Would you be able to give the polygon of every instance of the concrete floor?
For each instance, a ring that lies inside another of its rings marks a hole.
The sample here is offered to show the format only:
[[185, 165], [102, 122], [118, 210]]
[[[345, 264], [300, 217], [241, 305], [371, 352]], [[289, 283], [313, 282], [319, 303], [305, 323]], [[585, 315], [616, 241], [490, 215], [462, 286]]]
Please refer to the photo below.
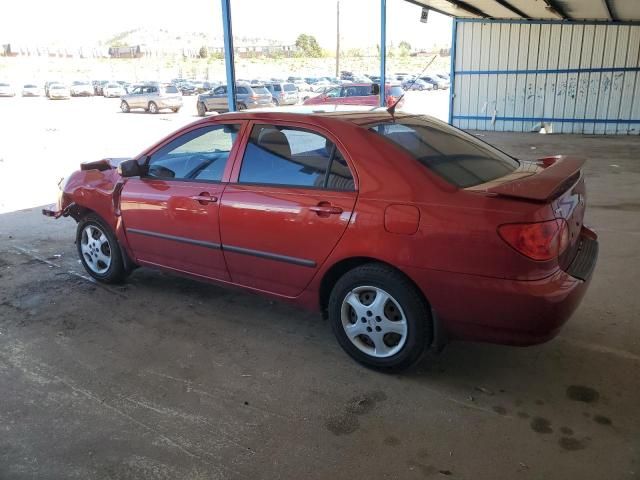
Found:
[[341, 351], [321, 316], [257, 297], [140, 268], [123, 287], [107, 288], [85, 280], [73, 247], [74, 221], [43, 219], [37, 209], [0, 214], [0, 479], [141, 479], [284, 479], [435, 478], [470, 479], [640, 479], [640, 158], [640, 138], [483, 133], [483, 138], [524, 159], [559, 152], [586, 156], [589, 197], [588, 222], [601, 234], [601, 257], [591, 287], [578, 311], [554, 341], [525, 349], [464, 343], [451, 344], [439, 357], [429, 357], [413, 372], [403, 375], [383, 375], [358, 366]]

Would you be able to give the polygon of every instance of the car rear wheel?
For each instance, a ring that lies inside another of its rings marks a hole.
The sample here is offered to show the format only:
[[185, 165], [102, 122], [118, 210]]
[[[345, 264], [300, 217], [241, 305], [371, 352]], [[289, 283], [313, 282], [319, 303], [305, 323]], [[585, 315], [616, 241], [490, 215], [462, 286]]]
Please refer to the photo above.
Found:
[[178, 113], [180, 109], [179, 106], [178, 108], [174, 108], [172, 109], [173, 113]]
[[342, 276], [335, 285], [330, 295], [328, 309], [329, 317], [335, 336], [342, 347], [352, 358], [368, 367], [390, 371], [404, 370], [418, 361], [431, 341], [432, 331], [430, 311], [424, 299], [413, 283], [400, 272], [383, 264], [372, 263], [357, 267]]
[[130, 112], [130, 108], [127, 102], [126, 101], [122, 101], [120, 107], [122, 112], [124, 113], [128, 113]]
[[159, 110], [157, 104], [154, 102], [150, 102], [148, 106], [148, 111], [153, 114], [157, 114]]
[[246, 105], [242, 103], [240, 103], [237, 105], [238, 111], [242, 111], [247, 109]]
[[277, 107], [280, 105], [278, 99], [274, 97], [273, 100], [274, 105]]
[[197, 112], [199, 116], [204, 117], [207, 111], [205, 105], [201, 102], [197, 102]]
[[95, 214], [90, 214], [79, 221], [77, 228], [76, 243], [81, 262], [88, 273], [97, 280], [104, 283], [118, 283], [124, 280], [127, 274], [118, 242], [110, 227]]

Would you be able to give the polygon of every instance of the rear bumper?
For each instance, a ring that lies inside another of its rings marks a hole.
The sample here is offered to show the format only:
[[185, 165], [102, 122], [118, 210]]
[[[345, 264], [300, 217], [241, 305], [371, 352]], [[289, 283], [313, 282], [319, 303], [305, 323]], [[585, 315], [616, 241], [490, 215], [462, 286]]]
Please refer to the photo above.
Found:
[[542, 343], [554, 338], [579, 305], [589, 285], [597, 257], [597, 243], [594, 239], [596, 246], [587, 252], [590, 265], [584, 279], [579, 279], [561, 270], [546, 278], [533, 281], [523, 281], [500, 279], [444, 272], [437, 272], [413, 269], [408, 271], [421, 288], [437, 313], [444, 329], [450, 338], [513, 345], [530, 345]]

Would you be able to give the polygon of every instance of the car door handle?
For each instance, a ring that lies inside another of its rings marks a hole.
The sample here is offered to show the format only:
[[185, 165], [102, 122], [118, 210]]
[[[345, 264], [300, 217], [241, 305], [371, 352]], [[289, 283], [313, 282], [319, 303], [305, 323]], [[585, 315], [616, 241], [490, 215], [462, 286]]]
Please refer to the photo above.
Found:
[[203, 205], [204, 205], [217, 202], [218, 198], [214, 196], [212, 196], [207, 192], [203, 192], [198, 195], [191, 196], [190, 199], [194, 200], [198, 202]]
[[339, 207], [333, 206], [327, 203], [323, 202], [316, 206], [309, 207], [309, 209], [315, 213], [320, 216], [325, 216], [343, 213], [343, 209]]

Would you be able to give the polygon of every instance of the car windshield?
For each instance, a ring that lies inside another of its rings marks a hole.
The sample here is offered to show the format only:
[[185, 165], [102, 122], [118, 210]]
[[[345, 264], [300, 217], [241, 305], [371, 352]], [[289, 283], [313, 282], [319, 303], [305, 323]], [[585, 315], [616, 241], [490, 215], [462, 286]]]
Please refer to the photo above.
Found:
[[295, 91], [297, 90], [295, 85], [293, 84], [285, 84], [284, 86], [284, 90], [287, 91]]
[[9, 87], [10, 85], [6, 83], [0, 83], [0, 87]]
[[32, 84], [28, 84], [24, 85], [24, 88], [37, 88], [37, 86]]
[[465, 188], [481, 184], [505, 176], [518, 168], [519, 162], [497, 149], [460, 130], [449, 125], [421, 115], [417, 115], [377, 124], [370, 127], [371, 131], [382, 136], [408, 152], [419, 162], [452, 184], [460, 188]]
[[118, 84], [109, 84], [108, 83], [107, 88], [118, 88], [121, 86]]
[[173, 85], [169, 85], [165, 87], [165, 92], [168, 93], [179, 93], [178, 89], [174, 86]]

